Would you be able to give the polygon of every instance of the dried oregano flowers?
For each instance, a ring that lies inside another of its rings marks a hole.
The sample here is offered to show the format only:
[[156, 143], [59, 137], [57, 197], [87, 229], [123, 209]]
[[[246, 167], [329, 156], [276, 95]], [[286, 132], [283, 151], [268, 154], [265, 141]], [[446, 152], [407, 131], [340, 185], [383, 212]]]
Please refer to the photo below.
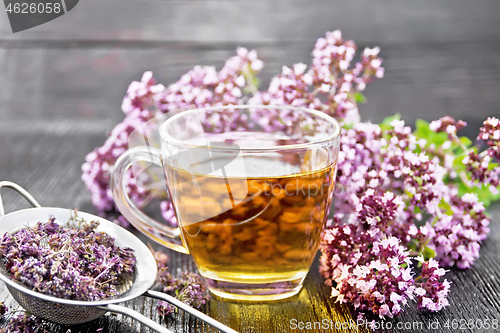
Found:
[[[39, 318], [31, 315], [23, 310], [18, 312], [14, 313], [8, 318], [8, 322], [6, 326], [0, 329], [0, 333], [50, 333], [51, 331], [46, 322]], [[67, 332], [68, 333], [72, 332], [69, 329]]]
[[66, 226], [60, 226], [52, 216], [46, 223], [39, 222], [33, 227], [29, 226], [11, 234], [6, 232], [0, 240], [0, 252], [3, 266], [6, 270], [15, 280], [37, 292], [57, 297], [75, 300], [95, 301], [112, 297], [118, 294], [118, 287], [124, 275], [133, 273], [136, 260], [132, 249], [116, 247], [114, 238], [104, 232], [96, 231], [100, 222], [94, 221], [87, 222], [77, 217], [76, 212]]
[[[170, 272], [168, 266], [168, 258], [166, 254], [154, 250], [150, 245], [149, 247], [155, 258], [158, 268], [158, 274], [156, 280], [157, 286], [161, 288], [163, 292], [170, 294], [189, 306], [199, 309], [209, 300], [209, 296], [205, 282], [201, 276], [196, 273], [187, 272], [182, 272], [180, 278], [175, 278]], [[166, 301], [159, 301], [157, 307], [157, 311], [161, 318], [166, 318], [175, 312], [177, 309]]]
[[[157, 285], [164, 292], [171, 294], [181, 301], [192, 307], [199, 309], [208, 301], [209, 295], [204, 281], [198, 274], [189, 272], [182, 272], [180, 278], [173, 277], [169, 271], [168, 266], [168, 257], [165, 253], [154, 250], [149, 244], [149, 247], [157, 263], [159, 271], [156, 279]], [[0, 316], [8, 315], [8, 323], [6, 327], [0, 329], [0, 333], [15, 332], [21, 332], [25, 333], [36, 332], [50, 332], [50, 329], [45, 327], [47, 323], [41, 319], [31, 315], [24, 311], [20, 311], [8, 312], [8, 308], [4, 303], [0, 302]], [[113, 241], [111, 237], [105, 233], [95, 232], [96, 223], [87, 223], [80, 220], [78, 226], [86, 231], [81, 234], [93, 234], [90, 238], [102, 239], [104, 244], [99, 246], [112, 245]], [[176, 308], [165, 301], [159, 301], [157, 307], [158, 314], [163, 318], [171, 315], [176, 312]], [[75, 225], [68, 227], [62, 227], [48, 228], [56, 233], [65, 229], [74, 229]], [[114, 245], [110, 247], [110, 254], [119, 252], [119, 248]], [[135, 257], [127, 258], [122, 258], [122, 261], [127, 262], [132, 258], [135, 265]], [[50, 219], [48, 223], [55, 224], [54, 219]], [[112, 254], [108, 258], [108, 262], [112, 261]], [[130, 254], [130, 249], [126, 249], [126, 253]], [[0, 245], [0, 249], [3, 249], [2, 245], [3, 241]], [[124, 267], [129, 265], [125, 263]]]

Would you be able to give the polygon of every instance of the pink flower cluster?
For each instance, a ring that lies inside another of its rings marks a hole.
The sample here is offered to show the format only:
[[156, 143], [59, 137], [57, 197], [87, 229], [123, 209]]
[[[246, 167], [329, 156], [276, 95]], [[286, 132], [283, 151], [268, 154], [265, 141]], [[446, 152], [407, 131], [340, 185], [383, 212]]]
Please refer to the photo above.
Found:
[[378, 57], [379, 48], [366, 48], [361, 55], [361, 61], [352, 64], [357, 48], [353, 40], [343, 40], [340, 30], [331, 32], [327, 32], [326, 36], [317, 40], [313, 53], [312, 63], [308, 70], [307, 65], [302, 63], [294, 64], [291, 68], [283, 66], [282, 73], [272, 79], [267, 91], [255, 94], [250, 100], [254, 104], [304, 106], [323, 111], [338, 119], [348, 123], [359, 121], [359, 114], [354, 93], [363, 91], [368, 83], [372, 81], [374, 77], [381, 78], [384, 74], [384, 69], [381, 65], [383, 60]]
[[[459, 198], [456, 194], [449, 197], [449, 203], [450, 215], [442, 213], [442, 215], [435, 217], [420, 228], [418, 233], [415, 238], [421, 241], [427, 242], [429, 247], [433, 249], [436, 253], [435, 259], [439, 261], [441, 265], [450, 267], [455, 265], [462, 269], [469, 268], [479, 256], [480, 243], [485, 240], [490, 230], [488, 226], [490, 222], [490, 218], [485, 214], [485, 208], [483, 204], [479, 202], [476, 194], [468, 193]], [[453, 192], [457, 192], [455, 188]]]
[[[287, 105], [310, 107], [327, 113], [346, 125], [341, 138], [332, 222], [324, 234], [320, 271], [338, 301], [351, 303], [359, 311], [369, 310], [381, 317], [391, 317], [400, 313], [408, 300], [416, 299], [420, 308], [437, 311], [448, 305], [446, 298], [451, 284], [443, 278], [447, 266], [470, 267], [479, 256], [480, 243], [487, 237], [489, 221], [482, 198], [474, 194], [478, 187], [489, 189], [493, 195], [498, 192], [500, 168], [491, 162], [500, 159], [500, 121], [496, 118], [487, 118], [477, 138], [487, 143], [488, 148], [481, 152], [456, 134], [466, 123], [448, 116], [426, 125], [422, 131], [414, 131], [402, 121], [395, 118], [379, 125], [360, 122], [357, 101], [364, 99], [361, 94], [369, 82], [385, 75], [378, 48], [364, 49], [358, 62], [354, 62], [357, 49], [353, 41], [343, 39], [340, 31], [332, 31], [316, 41], [310, 66], [302, 63], [282, 67], [282, 72], [273, 78], [267, 90], [258, 91], [256, 74], [264, 67], [255, 50], [239, 48], [236, 56], [228, 59], [220, 72], [213, 67], [197, 66], [168, 87], [156, 83], [151, 72], [146, 72], [140, 82], [132, 82], [122, 104], [125, 120], [114, 128], [105, 144], [87, 155], [82, 178], [92, 195], [92, 202], [102, 213], [115, 210], [109, 187], [110, 170], [118, 157], [128, 148], [128, 139], [132, 131], [157, 116], [183, 108], [239, 104]], [[162, 217], [173, 226], [177, 223], [171, 202], [158, 193], [143, 189], [129, 171], [128, 178], [128, 193], [139, 206], [146, 205], [154, 195], [161, 199]], [[263, 110], [252, 114], [264, 130], [270, 131], [283, 128], [284, 124], [297, 122], [297, 115], [291, 112], [277, 120]], [[222, 118], [206, 123], [218, 131], [234, 130], [245, 126], [245, 119]], [[185, 296], [193, 302], [202, 301], [200, 294], [188, 288]], [[161, 304], [159, 310], [164, 316], [174, 310], [166, 304]], [[117, 222], [126, 224], [125, 218], [119, 216]], [[167, 285], [174, 282], [166, 274]], [[421, 270], [415, 264], [415, 260], [421, 261]]]
[[[256, 74], [263, 68], [263, 62], [259, 59], [256, 51], [238, 47], [237, 55], [228, 59], [220, 71], [208, 66], [197, 66], [181, 77], [179, 81], [167, 87], [157, 83], [150, 72], [144, 73], [142, 79], [131, 83], [121, 106], [126, 118], [113, 129], [102, 147], [97, 148], [86, 156], [86, 161], [82, 167], [82, 179], [90, 192], [92, 202], [102, 215], [116, 209], [110, 189], [110, 174], [112, 167], [118, 158], [128, 147], [129, 136], [135, 129], [146, 124], [158, 115], [185, 108], [249, 103], [278, 105], [285, 104], [308, 106], [327, 112], [339, 119], [348, 122], [360, 120], [354, 95], [354, 91], [361, 91], [373, 78], [383, 76], [382, 60], [378, 56], [379, 49], [365, 49], [359, 62], [349, 69], [357, 48], [353, 41], [343, 41], [340, 31], [334, 31], [319, 39], [313, 51], [313, 61], [308, 71], [306, 64], [294, 64], [292, 68], [284, 67], [283, 73], [273, 78], [267, 91], [262, 92], [258, 91]], [[145, 206], [154, 194], [140, 186], [130, 170], [126, 173], [129, 195], [138, 206]], [[172, 226], [177, 224], [170, 201], [164, 199], [161, 203], [162, 215]], [[284, 125], [277, 120], [271, 118], [267, 114], [258, 114], [260, 125], [270, 130]], [[220, 119], [217, 124], [220, 130], [231, 129], [245, 119]], [[120, 215], [115, 222], [128, 226], [128, 222]], [[291, 113], [290, 120], [294, 119]]]
[[430, 123], [430, 127], [433, 131], [440, 132], [445, 132], [449, 134], [450, 135], [454, 135], [458, 131], [465, 127], [467, 123], [461, 120], [455, 121], [454, 117], [448, 116], [446, 116], [440, 119], [436, 120], [435, 120]]
[[[86, 156], [86, 161], [82, 168], [83, 173], [82, 179], [91, 193], [92, 204], [103, 214], [115, 209], [110, 187], [110, 170], [118, 158], [128, 147], [128, 140], [131, 133], [140, 126], [144, 125], [148, 126], [148, 122], [160, 114], [191, 106], [200, 107], [214, 105], [241, 104], [242, 89], [248, 85], [245, 75], [251, 78], [262, 68], [262, 61], [257, 58], [257, 52], [239, 48], [237, 56], [229, 59], [221, 71], [217, 73], [214, 67], [205, 67], [197, 66], [181, 77], [181, 79], [167, 88], [161, 84], [157, 84], [151, 72], [145, 72], [140, 82], [135, 81], [130, 84], [122, 104], [122, 109], [125, 115], [125, 119], [113, 129], [103, 146], [97, 148]], [[126, 173], [128, 194], [139, 207], [148, 203], [150, 192], [141, 187], [133, 175], [131, 169]], [[163, 201], [161, 205], [163, 217], [172, 225], [177, 225], [176, 219], [169, 201]], [[128, 227], [128, 222], [120, 216], [117, 222]]]
[[462, 162], [467, 166], [467, 171], [471, 173], [472, 177], [472, 181], [479, 181], [474, 184], [481, 186], [484, 183], [491, 184], [491, 190], [495, 191], [495, 188], [499, 186], [500, 182], [499, 178], [500, 174], [500, 167], [490, 168], [490, 161], [494, 159], [500, 162], [500, 121], [498, 118], [490, 117], [483, 124], [484, 126], [480, 128], [480, 133], [476, 139], [485, 141], [489, 148], [480, 154], [473, 150], [466, 156]]
[[[339, 154], [337, 183], [339, 189], [336, 194], [334, 205], [335, 218], [357, 224], [355, 212], [360, 202], [360, 195], [371, 189], [379, 191], [384, 189], [400, 195], [401, 199], [405, 204], [404, 209], [392, 220], [389, 234], [397, 237], [407, 244], [414, 240], [419, 245], [414, 249], [420, 252], [426, 246], [439, 253], [437, 259], [446, 266], [470, 267], [479, 255], [480, 242], [485, 239], [488, 233], [489, 218], [484, 214], [484, 207], [475, 194], [466, 194], [460, 197], [457, 188], [444, 182], [444, 178], [449, 171], [440, 165], [439, 157], [426, 154], [424, 150], [426, 144], [425, 140], [417, 140], [411, 129], [398, 120], [394, 120], [383, 131], [379, 125], [358, 123], [344, 133]], [[422, 225], [418, 230], [415, 223]]]
[[419, 310], [420, 309], [425, 308], [431, 311], [439, 311], [444, 307], [449, 305], [449, 304], [446, 298], [450, 288], [450, 282], [446, 278], [443, 282], [439, 282], [440, 278], [446, 274], [446, 272], [443, 268], [439, 268], [438, 262], [431, 258], [427, 261], [424, 261], [423, 255], [416, 258], [422, 265], [420, 278], [422, 279], [422, 282], [417, 282], [413, 293], [417, 296]]
[[[413, 266], [413, 261], [408, 248], [398, 237], [391, 236], [394, 221], [403, 213], [404, 204], [401, 199], [390, 192], [381, 193], [369, 188], [361, 198], [356, 210], [356, 224], [352, 221], [345, 223], [337, 219], [335, 224], [327, 229], [323, 238], [320, 272], [326, 279], [325, 283], [332, 286], [332, 296], [342, 303], [351, 303], [357, 311], [369, 310], [381, 318], [387, 317], [391, 318], [401, 312], [408, 301], [416, 297], [420, 308], [436, 311], [447, 304], [446, 298], [450, 283], [439, 281], [444, 270], [440, 269], [437, 273], [423, 269], [420, 277], [414, 279]], [[423, 262], [424, 266], [438, 267], [438, 262], [432, 259]], [[426, 282], [416, 283], [418, 279]]]
[[[406, 300], [416, 296], [420, 308], [437, 311], [448, 304], [446, 298], [449, 288], [448, 281], [440, 282], [445, 271], [438, 266], [469, 268], [479, 256], [480, 243], [488, 236], [490, 219], [485, 213], [485, 207], [475, 193], [459, 194], [459, 188], [453, 183], [445, 183], [445, 178], [454, 179], [461, 166], [440, 165], [449, 159], [446, 153], [455, 149], [465, 156], [476, 151], [463, 146], [455, 132], [466, 124], [446, 117], [428, 125], [431, 130], [447, 133], [450, 141], [438, 149], [424, 139], [416, 136], [408, 126], [396, 119], [384, 124], [357, 123], [343, 133], [338, 161], [337, 185], [333, 208], [334, 222], [324, 235], [320, 271], [332, 288], [332, 293], [339, 301], [352, 303], [357, 310], [368, 309], [382, 317], [391, 317], [399, 312]], [[487, 141], [490, 148], [480, 155], [484, 156], [494, 156], [499, 140], [494, 138], [500, 125], [491, 117], [482, 129], [479, 137]], [[411, 263], [410, 258], [423, 254], [436, 256], [423, 263], [420, 278], [409, 278]], [[481, 184], [495, 189], [499, 185], [491, 174], [499, 174], [487, 161], [483, 165]], [[377, 268], [382, 264], [386, 265], [383, 275]], [[380, 252], [382, 242], [384, 251], [389, 249], [392, 253]], [[379, 285], [379, 278], [384, 282]]]
[[[500, 177], [500, 167], [492, 167], [491, 161], [495, 160], [500, 161], [500, 120], [494, 117], [490, 117], [482, 123], [484, 126], [480, 128], [480, 132], [476, 139], [486, 143], [488, 147], [485, 151], [479, 153], [477, 149], [463, 149], [467, 154], [461, 161], [466, 167], [467, 172], [470, 174], [471, 178], [465, 185], [481, 187], [485, 184], [490, 185], [490, 191], [494, 193], [498, 193], [497, 187], [500, 185], [499, 175]], [[459, 140], [455, 132], [466, 126], [466, 123], [460, 120], [455, 122], [451, 116], [447, 116], [435, 121], [430, 124], [430, 128], [437, 132], [444, 132], [448, 133], [451, 141], [455, 141]]]

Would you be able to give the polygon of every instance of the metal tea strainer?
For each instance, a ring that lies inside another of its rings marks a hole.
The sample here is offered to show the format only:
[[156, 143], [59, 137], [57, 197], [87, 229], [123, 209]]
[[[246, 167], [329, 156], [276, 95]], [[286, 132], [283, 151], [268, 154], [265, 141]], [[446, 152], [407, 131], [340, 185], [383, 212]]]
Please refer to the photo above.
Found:
[[[157, 264], [151, 252], [145, 244], [133, 234], [121, 227], [107, 220], [91, 214], [79, 212], [78, 216], [88, 221], [96, 220], [100, 223], [97, 230], [105, 232], [115, 238], [116, 245], [122, 247], [129, 247], [135, 250], [136, 262], [134, 273], [121, 284], [120, 289], [121, 293], [113, 298], [99, 301], [82, 301], [59, 298], [36, 292], [20, 284], [12, 278], [8, 272], [0, 265], [0, 278], [5, 284], [16, 301], [31, 314], [51, 322], [67, 325], [80, 324], [94, 320], [108, 312], [118, 313], [131, 317], [157, 331], [163, 333], [172, 333], [171, 331], [132, 309], [115, 304], [131, 300], [140, 296], [146, 296], [163, 300], [187, 312], [222, 332], [237, 333], [236, 331], [167, 294], [148, 289], [155, 283], [157, 272]], [[35, 199], [25, 190], [17, 184], [7, 181], [0, 181], [0, 188], [5, 187], [12, 188], [27, 199], [34, 208], [30, 208], [17, 211], [5, 215], [3, 204], [0, 196], [0, 238], [6, 232], [10, 233], [41, 221], [48, 221], [50, 216], [56, 217], [56, 221], [68, 221], [71, 217], [72, 210], [68, 209], [49, 207], [41, 207]]]

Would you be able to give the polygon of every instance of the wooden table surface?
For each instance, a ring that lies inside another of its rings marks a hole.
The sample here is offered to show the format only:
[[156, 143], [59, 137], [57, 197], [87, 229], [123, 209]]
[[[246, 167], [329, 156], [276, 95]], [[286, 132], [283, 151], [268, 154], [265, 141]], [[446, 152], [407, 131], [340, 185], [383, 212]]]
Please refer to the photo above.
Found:
[[[195, 65], [213, 65], [220, 68], [238, 45], [257, 49], [266, 66], [261, 74], [262, 82], [267, 82], [282, 66], [300, 62], [308, 63], [315, 40], [327, 31], [341, 29], [345, 37], [356, 41], [360, 48], [379, 45], [387, 76], [368, 86], [366, 93], [368, 103], [361, 106], [362, 118], [376, 122], [397, 112], [410, 124], [417, 118], [432, 120], [448, 114], [469, 122], [468, 135], [472, 137], [487, 116], [500, 116], [500, 5], [497, 0], [470, 1], [456, 0], [405, 2], [398, 0], [308, 1], [304, 0], [250, 1], [225, 1], [83, 0], [69, 13], [44, 25], [15, 34], [11, 32], [6, 13], [0, 8], [0, 180], [11, 180], [23, 186], [44, 205], [72, 208], [97, 213], [90, 202], [90, 196], [80, 178], [85, 155], [104, 142], [107, 132], [124, 117], [119, 106], [129, 82], [140, 78], [144, 70], [152, 70], [161, 83], [170, 84]], [[379, 331], [408, 332], [495, 332], [491, 330], [444, 327], [447, 322], [466, 320], [500, 320], [500, 204], [490, 207], [492, 219], [490, 236], [481, 249], [481, 256], [471, 270], [452, 269], [446, 276], [452, 283], [449, 307], [436, 314], [422, 313], [412, 303], [391, 325], [415, 325], [413, 329], [385, 329]], [[213, 298], [203, 311], [241, 332], [312, 332], [321, 330], [294, 330], [290, 320], [306, 322], [331, 321], [338, 326], [352, 318], [351, 308], [334, 303], [318, 272], [316, 260], [300, 294], [287, 300], [268, 303], [243, 303]], [[71, 332], [130, 332], [147, 332], [151, 331], [126, 317], [107, 315], [94, 322], [71, 328]], [[164, 323], [175, 332], [216, 332], [181, 311], [175, 318]], [[166, 250], [173, 272], [196, 269], [190, 257]], [[155, 301], [141, 298], [126, 304], [156, 320]], [[8, 211], [27, 207], [27, 203], [7, 189], [3, 195]], [[320, 331], [365, 332], [365, 327], [328, 329]], [[13, 302], [3, 284], [0, 288], [0, 301]], [[53, 326], [53, 332], [67, 332], [67, 327]]]

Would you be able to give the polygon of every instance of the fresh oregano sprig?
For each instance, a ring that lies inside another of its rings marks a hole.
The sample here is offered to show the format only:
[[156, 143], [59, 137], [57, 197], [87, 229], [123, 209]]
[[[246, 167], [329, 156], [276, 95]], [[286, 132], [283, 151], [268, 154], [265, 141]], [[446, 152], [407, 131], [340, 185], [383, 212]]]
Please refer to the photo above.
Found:
[[[367, 102], [362, 93], [369, 82], [384, 75], [379, 48], [367, 48], [359, 54], [353, 41], [343, 39], [340, 31], [333, 31], [318, 39], [313, 50], [310, 66], [301, 63], [283, 67], [281, 73], [272, 78], [267, 89], [259, 90], [257, 75], [264, 65], [255, 51], [239, 48], [236, 56], [228, 59], [220, 72], [213, 67], [197, 66], [168, 87], [157, 83], [150, 72], [146, 72], [140, 81], [132, 82], [121, 106], [126, 118], [115, 127], [104, 144], [87, 155], [82, 177], [92, 195], [92, 202], [103, 213], [115, 210], [109, 184], [110, 171], [117, 158], [127, 149], [128, 137], [134, 129], [161, 114], [188, 107], [237, 104], [293, 105], [316, 108], [340, 120], [344, 128], [338, 162], [338, 171], [333, 210], [334, 218], [323, 239], [321, 271], [338, 301], [351, 303], [356, 309], [370, 311], [382, 317], [398, 315], [408, 299], [417, 298], [419, 308], [436, 311], [447, 305], [446, 296], [451, 285], [441, 277], [445, 274], [443, 267], [469, 268], [479, 256], [480, 243], [487, 237], [489, 220], [485, 207], [500, 198], [499, 187], [500, 128], [496, 117], [486, 120], [478, 137], [485, 146], [473, 146], [470, 140], [456, 134], [466, 123], [446, 117], [430, 123], [417, 119], [415, 132], [396, 116], [387, 118], [379, 125], [361, 122], [357, 104]], [[139, 206], [146, 205], [153, 195], [162, 199], [161, 208], [164, 219], [173, 225], [177, 223], [171, 202], [159, 193], [149, 191], [140, 186], [132, 175], [128, 173], [128, 193]], [[279, 129], [282, 125], [277, 120], [264, 118], [260, 121], [267, 130]], [[116, 222], [126, 225], [126, 220], [120, 215]], [[220, 128], [230, 128], [230, 124], [221, 121]]]

